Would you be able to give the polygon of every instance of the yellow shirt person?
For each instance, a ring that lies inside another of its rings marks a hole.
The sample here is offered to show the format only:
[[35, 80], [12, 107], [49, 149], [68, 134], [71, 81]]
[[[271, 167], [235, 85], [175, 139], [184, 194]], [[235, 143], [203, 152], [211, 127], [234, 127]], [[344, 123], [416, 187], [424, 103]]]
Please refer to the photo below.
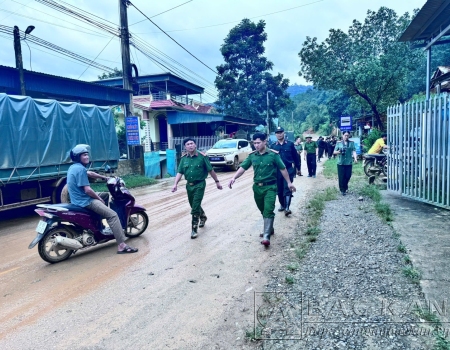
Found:
[[369, 148], [368, 154], [380, 154], [383, 149], [388, 147], [385, 144], [387, 137], [384, 133], [381, 138], [377, 139], [370, 149]]

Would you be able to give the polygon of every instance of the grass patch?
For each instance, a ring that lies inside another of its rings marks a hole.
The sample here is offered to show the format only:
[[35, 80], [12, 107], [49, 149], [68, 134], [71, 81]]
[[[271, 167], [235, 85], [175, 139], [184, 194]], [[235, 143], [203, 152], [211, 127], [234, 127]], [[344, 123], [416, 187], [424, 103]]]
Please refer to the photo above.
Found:
[[418, 284], [420, 281], [421, 275], [419, 271], [414, 268], [410, 266], [403, 268], [402, 272], [404, 276], [405, 276], [411, 280], [414, 283]]
[[378, 188], [374, 185], [370, 185], [366, 183], [365, 185], [358, 190], [359, 194], [363, 196], [367, 197], [371, 199], [375, 202], [380, 202], [382, 197], [381, 198], [381, 194]]
[[290, 275], [286, 276], [285, 277], [285, 282], [288, 284], [294, 284], [295, 281], [293, 276], [288, 276]]
[[298, 258], [301, 259], [306, 255], [309, 247], [309, 243], [305, 242], [303, 242], [297, 249], [296, 247], [295, 253]]
[[262, 329], [259, 327], [258, 327], [248, 330], [245, 331], [245, 339], [248, 341], [255, 341], [261, 339], [262, 335]]
[[404, 263], [407, 264], [412, 264], [412, 261], [410, 257], [408, 256], [410, 255], [405, 255], [403, 259]]
[[[324, 163], [323, 164], [323, 173], [326, 178], [337, 178], [337, 158], [331, 158], [333, 159], [329, 159]], [[354, 164], [353, 163], [352, 172], [352, 179], [355, 178], [366, 177], [365, 172], [364, 174], [363, 162], [359, 161], [358, 163]]]
[[397, 251], [403, 253], [407, 253], [407, 249], [404, 245], [400, 243], [397, 247]]
[[384, 203], [379, 202], [375, 203], [374, 207], [376, 211], [381, 218], [387, 222], [389, 222], [393, 221], [393, 217], [392, 212], [389, 205], [385, 203]]
[[319, 234], [320, 232], [320, 228], [316, 226], [312, 227], [308, 227], [306, 231], [305, 230], [305, 235], [311, 236], [315, 236]]
[[434, 328], [433, 333], [435, 337], [435, 346], [432, 348], [435, 350], [450, 350], [450, 342], [446, 338], [444, 333], [442, 330], [442, 324], [440, 320], [435, 313], [430, 312], [429, 310], [425, 310], [420, 308], [415, 308], [414, 312], [419, 318], [428, 322], [431, 323]]
[[315, 242], [317, 240], [317, 236], [310, 236], [307, 238], [308, 242]]
[[287, 269], [292, 272], [295, 271], [297, 271], [299, 269], [299, 265], [296, 263], [292, 263], [288, 265], [287, 264]]
[[[121, 178], [125, 181], [125, 183], [127, 188], [130, 189], [145, 186], [149, 186], [154, 184], [157, 183], [157, 180], [140, 175], [126, 175]], [[94, 191], [99, 192], [107, 192], [108, 190], [105, 182], [101, 182], [97, 183], [91, 183], [91, 187]]]

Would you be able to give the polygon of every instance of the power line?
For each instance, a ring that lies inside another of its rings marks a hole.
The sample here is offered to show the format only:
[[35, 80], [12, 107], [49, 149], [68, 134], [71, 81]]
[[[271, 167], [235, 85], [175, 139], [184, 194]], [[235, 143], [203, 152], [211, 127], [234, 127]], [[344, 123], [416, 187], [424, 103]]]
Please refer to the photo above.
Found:
[[[269, 16], [275, 14], [292, 10], [298, 8], [307, 6], [318, 3], [323, 1], [325, 0], [319, 0], [317, 1], [316, 1], [305, 4], [290, 8], [278, 11], [260, 15], [252, 17], [249, 17], [249, 19], [261, 18], [262, 17]], [[192, 30], [209, 28], [214, 27], [240, 22], [239, 20], [235, 20], [235, 21], [226, 22], [218, 24], [211, 25], [199, 27], [182, 29], [167, 30], [166, 32], [176, 32]], [[159, 33], [157, 32], [149, 32], [145, 33], [136, 33], [138, 34], [142, 34]]]
[[[94, 63], [95, 61], [98, 57], [105, 49], [107, 47], [114, 37], [113, 35], [110, 40], [108, 42], [99, 53], [94, 59], [92, 62]], [[87, 70], [91, 65], [90, 63], [86, 68], [80, 75], [78, 78], [79, 80], [81, 77]]]
[[[153, 18], [170, 11], [186, 4], [193, 1], [194, 0], [190, 0], [186, 2], [172, 8], [157, 14], [152, 16], [152, 17], [149, 18]], [[129, 27], [134, 25], [145, 21], [146, 20], [143, 20], [136, 22], [130, 25], [129, 26]]]
[[165, 34], [173, 41], [184, 50], [198, 61], [203, 65], [209, 69], [216, 74], [218, 74], [216, 71], [207, 65], [193, 54], [183, 46], [179, 43], [166, 32], [154, 22], [139, 9], [132, 3], [130, 2], [128, 3], [131, 5], [139, 12], [145, 17], [153, 24]]

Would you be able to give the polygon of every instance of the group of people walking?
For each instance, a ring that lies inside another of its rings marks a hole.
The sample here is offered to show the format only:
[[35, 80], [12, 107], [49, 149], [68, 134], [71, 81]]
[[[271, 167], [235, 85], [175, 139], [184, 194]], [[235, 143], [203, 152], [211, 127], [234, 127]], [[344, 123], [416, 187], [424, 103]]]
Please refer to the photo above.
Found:
[[[303, 176], [301, 172], [301, 156], [306, 161], [308, 169], [308, 177], [316, 178], [317, 159], [324, 154], [329, 156], [338, 155], [341, 160], [338, 166], [339, 172], [343, 174], [343, 180], [340, 184], [341, 192], [345, 193], [351, 171], [348, 162], [348, 156], [353, 157], [354, 146], [352, 142], [348, 140], [348, 133], [336, 149], [330, 150], [328, 145], [336, 142], [335, 137], [325, 141], [321, 137], [317, 142], [312, 140], [312, 135], [307, 135], [303, 144], [299, 136], [294, 143], [286, 139], [283, 127], [278, 127], [275, 131], [277, 142], [269, 147], [266, 134], [262, 133], [255, 133], [252, 138], [255, 150], [244, 160], [228, 184], [230, 190], [237, 179], [252, 166], [254, 171], [252, 188], [256, 205], [263, 217], [264, 225], [261, 244], [267, 247], [270, 245], [270, 238], [274, 233], [275, 203], [277, 196], [280, 204], [278, 211], [284, 213], [287, 218], [291, 213], [291, 200], [296, 189], [293, 183], [294, 176]], [[201, 205], [206, 186], [205, 180], [209, 173], [214, 180], [218, 189], [222, 191], [222, 186], [206, 155], [196, 149], [195, 139], [187, 138], [183, 141], [186, 151], [185, 155], [181, 159], [173, 187], [172, 192], [177, 191], [178, 183], [183, 175], [187, 181], [186, 185], [189, 203], [191, 207], [191, 239], [198, 238], [198, 229], [205, 226], [207, 217]], [[322, 149], [326, 148], [326, 152]]]

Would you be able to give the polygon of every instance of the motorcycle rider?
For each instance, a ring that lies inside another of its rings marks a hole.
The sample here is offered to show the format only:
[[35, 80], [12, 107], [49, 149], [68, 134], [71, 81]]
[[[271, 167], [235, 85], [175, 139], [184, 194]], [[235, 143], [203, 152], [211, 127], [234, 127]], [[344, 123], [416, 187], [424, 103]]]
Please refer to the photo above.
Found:
[[388, 148], [387, 144], [386, 146], [387, 134], [385, 133], [384, 132], [381, 136], [381, 138], [377, 139], [370, 149], [369, 148], [368, 154], [380, 154], [382, 150]]
[[118, 249], [117, 254], [135, 253], [139, 249], [128, 246], [125, 242], [125, 236], [119, 219], [117, 213], [105, 205], [105, 201], [90, 187], [88, 177], [107, 180], [108, 177], [87, 170], [86, 167], [89, 163], [90, 146], [85, 144], [78, 144], [70, 151], [70, 157], [74, 163], [69, 168], [67, 175], [67, 184], [70, 197], [72, 204], [88, 209], [98, 214], [106, 219], [118, 244]]

